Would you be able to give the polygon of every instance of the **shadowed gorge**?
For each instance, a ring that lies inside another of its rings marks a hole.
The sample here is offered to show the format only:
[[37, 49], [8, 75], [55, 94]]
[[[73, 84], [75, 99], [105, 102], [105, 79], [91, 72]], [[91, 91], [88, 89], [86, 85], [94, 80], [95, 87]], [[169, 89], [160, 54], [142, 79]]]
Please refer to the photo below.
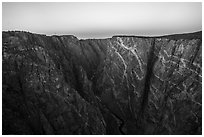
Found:
[[155, 37], [125, 36], [115, 36], [105, 39], [92, 39], [80, 40], [74, 36], [70, 35], [56, 36], [57, 35], [49, 36], [20, 31], [10, 31], [6, 32], [2, 32], [2, 134], [94, 134], [99, 135], [104, 134], [113, 135], [128, 134], [132, 135], [145, 134], [170, 134], [174, 135], [187, 134], [202, 134], [202, 32]]

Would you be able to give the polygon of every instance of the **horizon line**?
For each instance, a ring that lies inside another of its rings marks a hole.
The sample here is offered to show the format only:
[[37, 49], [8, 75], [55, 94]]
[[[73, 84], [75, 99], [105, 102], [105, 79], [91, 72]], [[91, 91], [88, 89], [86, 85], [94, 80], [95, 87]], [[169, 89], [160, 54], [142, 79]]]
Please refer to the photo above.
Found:
[[2, 34], [4, 32], [18, 32], [29, 33], [33, 34], [42, 35], [50, 37], [55, 36], [72, 36], [80, 40], [91, 39], [107, 39], [115, 37], [135, 37], [150, 38], [164, 37], [176, 35], [183, 35], [188, 34], [201, 33], [202, 35], [202, 28], [201, 30], [188, 32], [176, 33], [165, 34], [153, 35], [149, 34], [151, 35], [142, 35], [126, 34], [116, 34], [109, 37], [108, 36], [106, 37], [89, 38], [88, 37], [86, 38], [81, 38], [73, 34], [51, 34], [41, 33], [29, 31], [23, 30], [2, 30]]

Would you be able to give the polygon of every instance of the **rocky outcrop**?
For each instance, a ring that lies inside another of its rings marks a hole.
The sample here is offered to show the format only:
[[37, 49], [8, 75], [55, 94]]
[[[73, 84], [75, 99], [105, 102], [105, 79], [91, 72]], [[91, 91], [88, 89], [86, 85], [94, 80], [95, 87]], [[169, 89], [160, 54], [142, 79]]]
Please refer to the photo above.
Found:
[[48, 36], [16, 31], [2, 32], [2, 122], [2, 130], [3, 134], [201, 134], [202, 130], [202, 32], [199, 32], [190, 34], [174, 35], [159, 37], [114, 36], [107, 39], [94, 39], [80, 40], [75, 37], [70, 35], [58, 36]]

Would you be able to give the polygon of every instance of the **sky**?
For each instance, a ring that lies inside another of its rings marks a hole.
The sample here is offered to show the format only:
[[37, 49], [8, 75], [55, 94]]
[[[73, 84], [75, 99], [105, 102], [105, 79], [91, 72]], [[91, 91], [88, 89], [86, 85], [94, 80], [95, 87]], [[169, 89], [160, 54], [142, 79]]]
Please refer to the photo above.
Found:
[[169, 34], [193, 32], [202, 30], [202, 2], [170, 2], [160, 3], [156, 2], [152, 3], [141, 3], [137, 2], [129, 3], [114, 2], [110, 3], [106, 2], [98, 3], [79, 2], [75, 3], [67, 2], [68, 3], [37, 2], [39, 3], [31, 2], [16, 2], [18, 3], [10, 2], [3, 2], [2, 7], [2, 31], [11, 30], [17, 30], [49, 35], [73, 35], [79, 38], [104, 38], [111, 37], [115, 35], [125, 35], [148, 36], [156, 36]]

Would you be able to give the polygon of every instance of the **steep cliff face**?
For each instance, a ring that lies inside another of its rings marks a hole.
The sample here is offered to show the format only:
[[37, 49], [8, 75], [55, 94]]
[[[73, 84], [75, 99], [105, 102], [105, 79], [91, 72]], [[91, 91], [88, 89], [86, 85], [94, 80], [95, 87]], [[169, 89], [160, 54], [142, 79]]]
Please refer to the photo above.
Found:
[[26, 32], [3, 32], [2, 45], [2, 108], [2, 128], [3, 134], [201, 134], [202, 128], [202, 43], [201, 32], [190, 34], [154, 37], [117, 36], [107, 39], [95, 39], [79, 40], [73, 36], [48, 36], [28, 33]]

